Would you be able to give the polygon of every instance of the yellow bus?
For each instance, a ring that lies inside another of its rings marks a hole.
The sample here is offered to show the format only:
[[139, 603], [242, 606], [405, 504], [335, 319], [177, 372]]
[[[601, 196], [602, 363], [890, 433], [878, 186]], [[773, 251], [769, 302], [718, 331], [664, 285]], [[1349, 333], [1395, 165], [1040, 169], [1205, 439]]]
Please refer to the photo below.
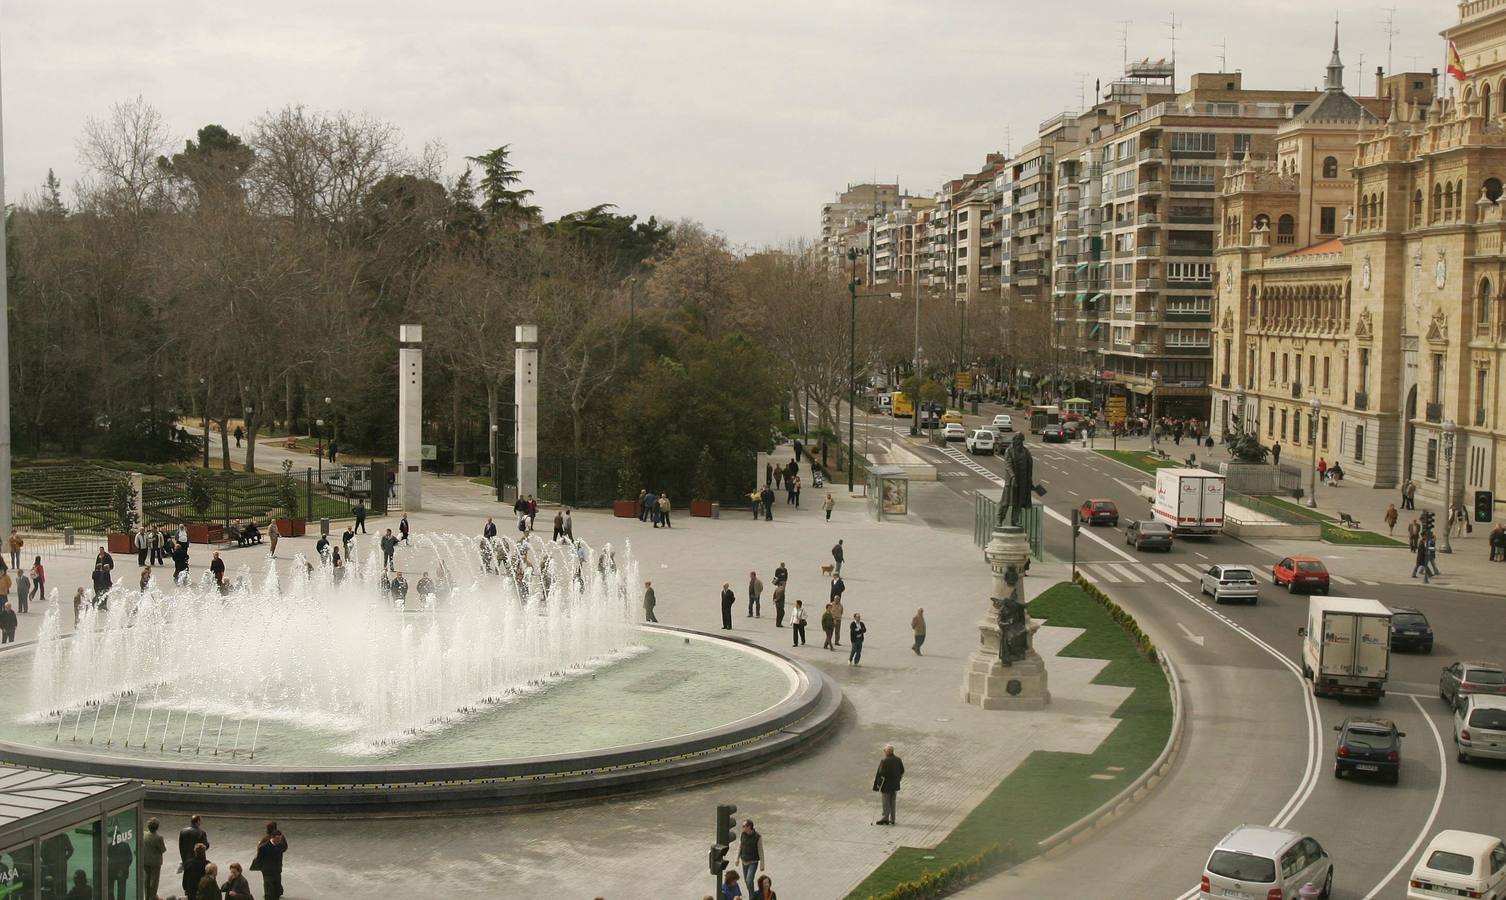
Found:
[[914, 414], [914, 409], [913, 402], [900, 391], [895, 391], [891, 393], [891, 400], [892, 416], [895, 418], [911, 418]]

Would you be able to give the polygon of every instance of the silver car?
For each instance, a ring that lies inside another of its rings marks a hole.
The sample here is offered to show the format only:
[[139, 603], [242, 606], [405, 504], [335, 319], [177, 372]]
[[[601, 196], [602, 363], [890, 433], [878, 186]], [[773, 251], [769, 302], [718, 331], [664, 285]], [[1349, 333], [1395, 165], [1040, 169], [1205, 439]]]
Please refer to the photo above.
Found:
[[1215, 565], [1208, 568], [1202, 575], [1200, 581], [1201, 593], [1212, 596], [1217, 604], [1236, 599], [1254, 604], [1258, 599], [1258, 582], [1251, 567], [1244, 565]]
[[1506, 759], [1506, 698], [1479, 694], [1463, 694], [1454, 716], [1454, 735], [1458, 760], [1463, 763], [1473, 758]]
[[1311, 883], [1320, 888], [1320, 897], [1328, 898], [1331, 893], [1333, 870], [1331, 858], [1315, 839], [1292, 831], [1261, 826], [1244, 825], [1223, 837], [1211, 853], [1202, 876], [1199, 896], [1229, 898], [1236, 900], [1263, 900], [1279, 892], [1280, 897], [1296, 897], [1304, 884]]

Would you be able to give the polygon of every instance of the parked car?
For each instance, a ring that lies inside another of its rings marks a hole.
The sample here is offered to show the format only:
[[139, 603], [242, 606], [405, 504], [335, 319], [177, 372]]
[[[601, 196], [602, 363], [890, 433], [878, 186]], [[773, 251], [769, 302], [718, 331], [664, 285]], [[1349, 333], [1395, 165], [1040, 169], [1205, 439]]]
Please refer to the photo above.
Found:
[[1337, 779], [1355, 773], [1373, 774], [1394, 783], [1398, 782], [1401, 763], [1401, 739], [1406, 734], [1399, 731], [1390, 719], [1367, 717], [1348, 717], [1340, 724], [1333, 727], [1340, 734], [1335, 750], [1334, 774]]
[[1058, 424], [1044, 425], [1040, 432], [1043, 443], [1066, 443], [1069, 439], [1063, 430], [1062, 426]]
[[994, 431], [1000, 433], [1012, 432], [1012, 417], [1007, 414], [995, 414], [991, 427]]
[[965, 442], [965, 449], [968, 453], [975, 454], [991, 455], [995, 453], [997, 437], [993, 431], [988, 429], [977, 429], [969, 434]]
[[1506, 694], [1506, 674], [1501, 667], [1484, 662], [1457, 661], [1442, 669], [1439, 684], [1439, 696], [1451, 705], [1457, 706], [1461, 696], [1471, 694]]
[[961, 424], [955, 423], [946, 423], [943, 429], [943, 437], [946, 442], [964, 442], [967, 438], [967, 432]]
[[1458, 762], [1467, 762], [1472, 758], [1506, 759], [1506, 698], [1491, 695], [1472, 694], [1463, 696], [1462, 701], [1455, 709], [1454, 734]]
[[1330, 587], [1330, 576], [1323, 562], [1313, 557], [1303, 556], [1285, 557], [1273, 567], [1272, 576], [1274, 584], [1278, 587], [1285, 586], [1289, 593], [1295, 593], [1299, 590], [1328, 594]]
[[1130, 522], [1125, 531], [1126, 542], [1137, 550], [1160, 549], [1170, 552], [1172, 548], [1174, 537], [1173, 531], [1170, 526], [1157, 520], [1136, 520]]
[[1227, 599], [1245, 600], [1252, 604], [1258, 601], [1258, 584], [1255, 574], [1247, 565], [1215, 565], [1208, 568], [1202, 575], [1200, 581], [1201, 593], [1212, 596], [1216, 603], [1222, 603]]
[[940, 419], [939, 414], [931, 410], [922, 410], [919, 414], [919, 427], [923, 429], [932, 429], [940, 427]]
[[1432, 653], [1434, 638], [1434, 633], [1425, 615], [1417, 609], [1408, 607], [1393, 608], [1392, 625], [1390, 643], [1393, 650], [1408, 648], [1418, 649], [1425, 653]]
[[1445, 830], [1435, 836], [1424, 851], [1409, 880], [1407, 900], [1433, 900], [1437, 898], [1477, 897], [1498, 900], [1506, 897], [1506, 847], [1500, 839], [1493, 836], [1457, 830]]
[[1303, 885], [1309, 883], [1320, 885], [1320, 897], [1330, 897], [1333, 880], [1332, 859], [1315, 839], [1297, 832], [1262, 826], [1242, 825], [1218, 842], [1207, 861], [1201, 881], [1200, 896], [1243, 898], [1247, 900], [1266, 900], [1270, 898], [1295, 898]]
[[1077, 438], [1083, 425], [1075, 419], [1068, 419], [1062, 423], [1061, 427], [1064, 434], [1069, 439]]
[[1119, 510], [1113, 501], [1105, 499], [1090, 499], [1084, 501], [1078, 509], [1078, 521], [1090, 526], [1101, 523], [1105, 523], [1111, 526], [1117, 526], [1119, 519]]
[[947, 410], [941, 414], [940, 420], [944, 424], [955, 424], [962, 425], [964, 420], [961, 412], [954, 410]]

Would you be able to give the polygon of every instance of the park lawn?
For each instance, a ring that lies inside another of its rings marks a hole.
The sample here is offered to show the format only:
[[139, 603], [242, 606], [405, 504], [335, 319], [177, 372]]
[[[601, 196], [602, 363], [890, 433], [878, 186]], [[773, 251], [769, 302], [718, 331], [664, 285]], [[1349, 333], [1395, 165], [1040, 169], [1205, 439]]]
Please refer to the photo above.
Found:
[[1290, 512], [1322, 523], [1322, 539], [1326, 542], [1342, 545], [1357, 546], [1405, 546], [1405, 543], [1375, 532], [1346, 528], [1338, 524], [1335, 518], [1319, 511], [1276, 497], [1261, 495], [1260, 499]]
[[1160, 468], [1179, 465], [1175, 460], [1158, 458], [1155, 454], [1141, 451], [1094, 450], [1100, 455], [1153, 475]]
[[[1050, 588], [1029, 604], [1030, 616], [1047, 620], [1047, 624], [1086, 629], [1060, 655], [1109, 660], [1093, 683], [1125, 686], [1135, 689], [1113, 713], [1121, 721], [1093, 754], [1035, 751], [1009, 775], [935, 848], [900, 847], [848, 895], [848, 900], [866, 900], [943, 867], [969, 859], [997, 844], [1005, 844], [1004, 865], [1016, 863], [1034, 855], [1039, 842], [1100, 807], [1155, 762], [1169, 738], [1172, 720], [1171, 696], [1161, 666], [1138, 649], [1133, 638], [1076, 585], [1065, 581]], [[1095, 780], [1088, 776], [1106, 772], [1110, 765], [1124, 768], [1113, 781]]]

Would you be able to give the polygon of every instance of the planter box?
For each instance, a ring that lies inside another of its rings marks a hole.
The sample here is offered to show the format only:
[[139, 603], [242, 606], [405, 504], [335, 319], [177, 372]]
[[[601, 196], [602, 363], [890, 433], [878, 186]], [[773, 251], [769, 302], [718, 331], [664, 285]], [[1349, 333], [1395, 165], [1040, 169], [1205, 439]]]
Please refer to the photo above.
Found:
[[713, 512], [712, 507], [712, 501], [708, 500], [692, 500], [690, 503], [690, 515], [694, 517], [711, 517]]
[[613, 507], [614, 516], [621, 518], [636, 518], [638, 515], [638, 503], [633, 500], [614, 500]]
[[135, 552], [131, 535], [123, 533], [107, 533], [107, 551], [112, 554], [129, 554]]
[[201, 543], [205, 544], [218, 543], [223, 540], [223, 526], [219, 524], [198, 524], [190, 523], [187, 528], [190, 543]]
[[280, 537], [301, 537], [305, 535], [306, 523], [304, 519], [292, 519], [278, 518], [275, 520]]

